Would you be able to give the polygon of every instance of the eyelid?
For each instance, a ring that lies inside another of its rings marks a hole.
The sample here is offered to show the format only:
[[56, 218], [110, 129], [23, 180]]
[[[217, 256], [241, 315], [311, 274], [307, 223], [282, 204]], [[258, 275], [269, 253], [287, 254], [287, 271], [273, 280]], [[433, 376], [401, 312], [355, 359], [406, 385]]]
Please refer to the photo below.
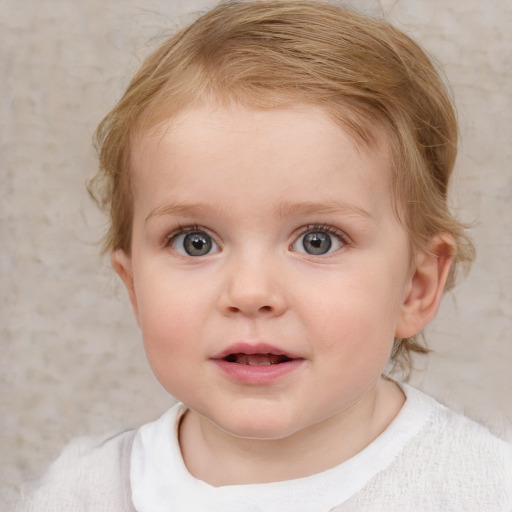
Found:
[[345, 243], [350, 243], [350, 239], [346, 233], [340, 229], [332, 225], [326, 224], [307, 224], [297, 230], [296, 238], [310, 232], [315, 232], [315, 231], [327, 233], [336, 236]]
[[315, 224], [308, 224], [299, 228], [299, 232], [303, 233], [313, 231], [318, 231], [325, 232], [330, 234], [334, 234], [341, 237], [346, 237], [347, 235], [340, 229], [330, 224], [313, 223]]

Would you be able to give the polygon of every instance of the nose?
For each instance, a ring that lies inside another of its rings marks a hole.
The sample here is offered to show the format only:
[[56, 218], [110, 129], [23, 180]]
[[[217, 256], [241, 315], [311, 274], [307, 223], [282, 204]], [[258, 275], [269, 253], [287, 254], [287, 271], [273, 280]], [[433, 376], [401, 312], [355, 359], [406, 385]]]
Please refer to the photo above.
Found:
[[253, 317], [261, 315], [270, 317], [282, 315], [287, 308], [286, 294], [278, 266], [271, 258], [263, 256], [255, 257], [248, 258], [240, 257], [226, 265], [223, 289], [219, 301], [219, 308], [224, 315], [228, 316], [235, 315]]

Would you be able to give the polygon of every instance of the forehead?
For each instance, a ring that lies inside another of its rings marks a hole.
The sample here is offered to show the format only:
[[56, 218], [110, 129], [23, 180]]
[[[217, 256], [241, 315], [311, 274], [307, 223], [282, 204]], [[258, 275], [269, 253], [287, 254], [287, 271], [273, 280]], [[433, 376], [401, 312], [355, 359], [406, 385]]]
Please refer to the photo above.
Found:
[[155, 202], [169, 200], [181, 191], [190, 196], [218, 188], [217, 179], [223, 180], [226, 196], [259, 193], [270, 198], [275, 194], [295, 195], [298, 201], [308, 201], [308, 196], [326, 197], [357, 193], [362, 201], [369, 203], [375, 200], [374, 196], [377, 191], [380, 201], [390, 198], [390, 157], [385, 135], [377, 133], [376, 142], [371, 148], [359, 141], [321, 108], [316, 106], [298, 104], [290, 108], [263, 110], [255, 110], [235, 105], [227, 107], [213, 105], [191, 108], [143, 133], [133, 148], [131, 158], [135, 197], [151, 193]]
[[[290, 101], [289, 97], [269, 101], [270, 108], [253, 108], [250, 99], [241, 103], [231, 101], [221, 102], [215, 97], [208, 103], [190, 106], [182, 110], [174, 111], [170, 108], [168, 114], [163, 118], [156, 114], [149, 114], [146, 119], [146, 124], [138, 122], [131, 139], [130, 160], [135, 163], [143, 153], [162, 149], [158, 147], [164, 140], [167, 145], [170, 140], [188, 139], [192, 136], [197, 138], [198, 145], [200, 136], [210, 138], [221, 129], [224, 135], [228, 134], [232, 140], [249, 132], [256, 133], [262, 138], [268, 133], [277, 146], [285, 146], [291, 141], [287, 135], [291, 127], [297, 136], [300, 131], [308, 135], [323, 132], [348, 137], [363, 157], [378, 154], [389, 162], [393, 145], [388, 130], [378, 117], [370, 117], [343, 105], [325, 105], [311, 104], [301, 101]], [[163, 106], [156, 111], [165, 112], [167, 107]], [[311, 138], [311, 145], [316, 142]]]

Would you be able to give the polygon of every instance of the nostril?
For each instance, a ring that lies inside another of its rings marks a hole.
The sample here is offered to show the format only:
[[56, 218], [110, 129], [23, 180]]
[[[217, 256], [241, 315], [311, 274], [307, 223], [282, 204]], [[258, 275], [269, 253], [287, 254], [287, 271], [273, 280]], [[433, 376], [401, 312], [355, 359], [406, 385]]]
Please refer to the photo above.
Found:
[[[242, 311], [242, 309], [235, 306], [230, 306], [229, 305], [228, 310], [230, 313], [238, 313]], [[259, 308], [258, 311], [263, 312], [272, 312], [273, 310], [272, 306], [263, 306]]]

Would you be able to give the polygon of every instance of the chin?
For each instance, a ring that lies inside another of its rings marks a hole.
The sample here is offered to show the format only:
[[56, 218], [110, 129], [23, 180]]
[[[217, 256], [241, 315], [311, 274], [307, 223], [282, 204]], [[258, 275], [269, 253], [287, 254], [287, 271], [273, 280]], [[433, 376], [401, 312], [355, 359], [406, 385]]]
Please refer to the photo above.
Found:
[[287, 438], [298, 430], [295, 422], [288, 418], [284, 418], [282, 414], [278, 416], [269, 414], [261, 414], [255, 415], [254, 413], [250, 415], [238, 415], [214, 424], [227, 433], [236, 437], [257, 440], [275, 440]]

